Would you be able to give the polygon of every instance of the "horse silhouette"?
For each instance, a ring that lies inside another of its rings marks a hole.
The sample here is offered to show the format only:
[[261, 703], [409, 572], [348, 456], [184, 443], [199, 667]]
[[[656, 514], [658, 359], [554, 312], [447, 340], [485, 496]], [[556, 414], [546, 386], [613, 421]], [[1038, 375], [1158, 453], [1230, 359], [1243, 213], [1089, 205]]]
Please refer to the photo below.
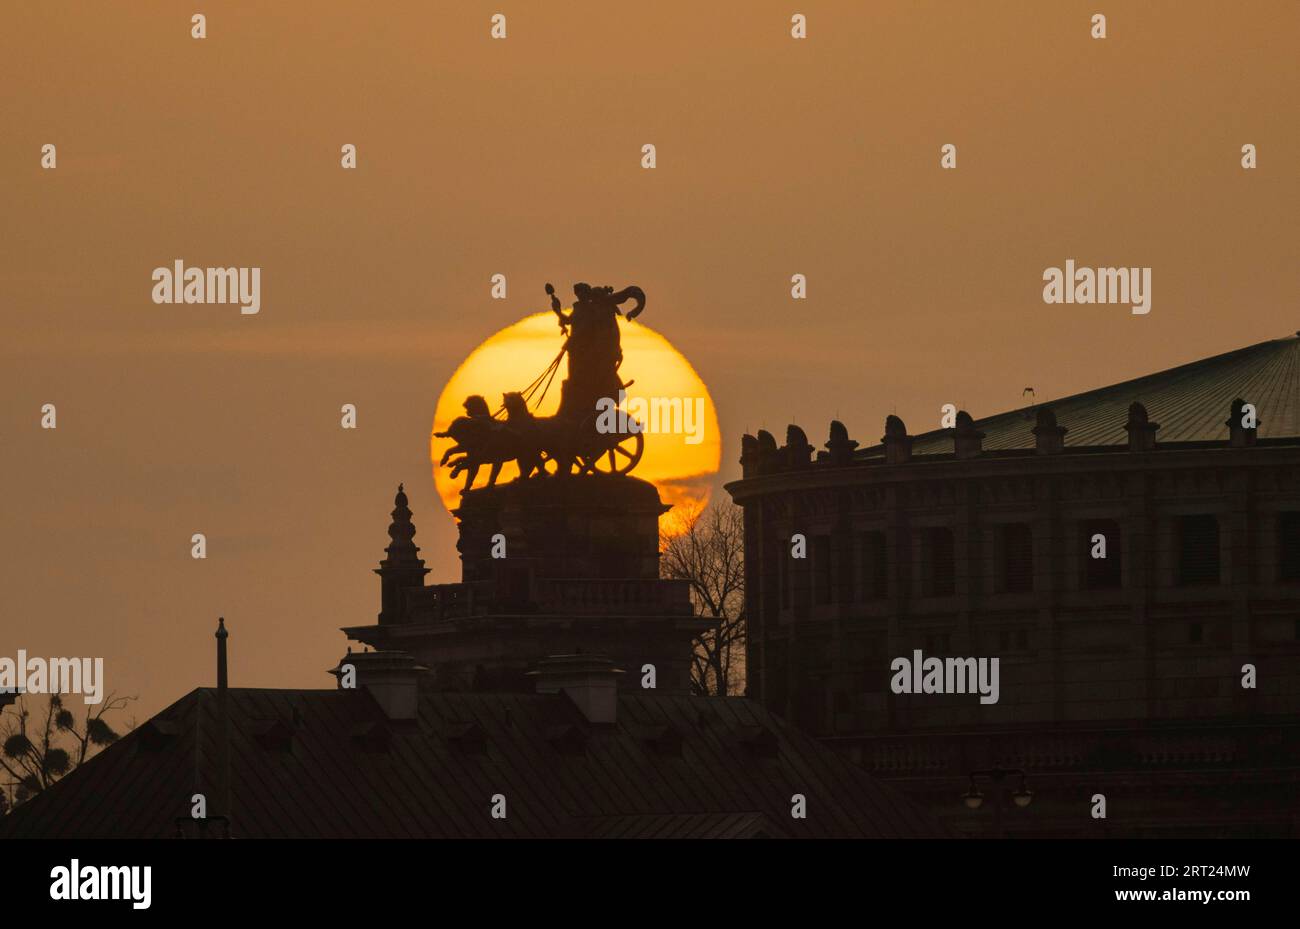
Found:
[[434, 433], [437, 438], [453, 438], [455, 444], [445, 452], [439, 462], [439, 466], [451, 465], [451, 477], [456, 479], [463, 471], [469, 473], [463, 490], [472, 489], [482, 465], [491, 465], [486, 487], [494, 486], [504, 463], [512, 460], [517, 462], [522, 477], [528, 477], [536, 471], [543, 473], [538, 428], [539, 419], [529, 412], [521, 393], [513, 392], [503, 395], [503, 403], [507, 416], [505, 422], [492, 418], [482, 397], [477, 395], [467, 398], [464, 405], [469, 415], [456, 418], [445, 432]]

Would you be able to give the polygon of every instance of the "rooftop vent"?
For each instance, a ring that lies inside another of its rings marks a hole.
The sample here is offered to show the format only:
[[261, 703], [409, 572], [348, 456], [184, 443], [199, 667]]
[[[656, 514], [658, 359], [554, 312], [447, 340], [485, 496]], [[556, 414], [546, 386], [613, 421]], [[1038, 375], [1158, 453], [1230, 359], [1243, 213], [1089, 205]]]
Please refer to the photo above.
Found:
[[528, 673], [536, 679], [536, 692], [540, 694], [565, 693], [590, 723], [613, 725], [617, 720], [617, 679], [623, 672], [604, 656], [575, 654], [549, 657], [540, 661], [537, 670]]
[[364, 689], [368, 691], [390, 720], [414, 720], [418, 715], [419, 680], [428, 670], [407, 653], [399, 651], [384, 651], [352, 653], [350, 649], [348, 653], [330, 673], [336, 677], [340, 689]]

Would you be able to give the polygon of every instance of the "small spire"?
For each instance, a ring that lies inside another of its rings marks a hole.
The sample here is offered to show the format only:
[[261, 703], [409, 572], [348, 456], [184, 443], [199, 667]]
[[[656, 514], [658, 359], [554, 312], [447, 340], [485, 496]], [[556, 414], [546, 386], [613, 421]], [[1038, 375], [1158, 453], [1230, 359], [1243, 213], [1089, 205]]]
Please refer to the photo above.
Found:
[[224, 625], [224, 618], [219, 616], [219, 625], [215, 635], [217, 642], [217, 690], [223, 693], [227, 690], [228, 682], [228, 670], [227, 647], [228, 632]]
[[419, 549], [413, 541], [416, 531], [403, 483], [399, 483], [388, 529], [390, 541], [385, 550], [386, 554], [375, 571], [382, 579], [380, 623], [399, 622], [405, 614], [404, 589], [423, 586], [424, 578], [429, 572], [419, 554]]
[[416, 561], [419, 549], [412, 541], [416, 532], [408, 499], [404, 491], [404, 484], [400, 484], [394, 500], [394, 508], [391, 512], [392, 519], [388, 531], [391, 541], [386, 549], [389, 563]]

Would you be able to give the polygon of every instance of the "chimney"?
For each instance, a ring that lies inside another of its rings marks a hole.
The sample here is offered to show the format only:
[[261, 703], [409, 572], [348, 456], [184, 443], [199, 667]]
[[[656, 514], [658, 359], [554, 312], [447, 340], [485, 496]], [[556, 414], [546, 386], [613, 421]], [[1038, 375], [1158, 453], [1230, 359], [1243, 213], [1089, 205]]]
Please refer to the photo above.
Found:
[[1238, 397], [1231, 405], [1229, 417], [1225, 424], [1229, 427], [1230, 439], [1230, 446], [1235, 448], [1252, 446], [1256, 444], [1257, 434], [1257, 428], [1260, 423], [1252, 406], [1249, 417], [1245, 413], [1246, 402]]
[[[414, 720], [418, 715], [419, 680], [428, 670], [407, 653], [400, 651], [382, 651], [354, 653], [350, 651], [330, 673], [337, 677], [339, 689], [366, 689], [390, 720]], [[345, 669], [351, 666], [353, 673], [350, 680]]]
[[1159, 428], [1159, 424], [1149, 422], [1148, 412], [1140, 402], [1133, 402], [1129, 409], [1129, 417], [1124, 429], [1128, 432], [1128, 448], [1130, 452], [1144, 452], [1153, 450], [1155, 446], [1155, 433]]
[[891, 415], [886, 418], [885, 433], [881, 440], [884, 447], [886, 464], [892, 464], [905, 463], [911, 459], [912, 437], [908, 435], [904, 422], [897, 415]]
[[1036, 424], [1032, 431], [1035, 437], [1035, 445], [1036, 453], [1040, 455], [1058, 454], [1064, 450], [1064, 436], [1069, 430], [1065, 427], [1059, 426], [1054, 411], [1049, 407], [1040, 407], [1036, 415]]
[[976, 429], [972, 418], [969, 413], [963, 410], [956, 413], [956, 424], [953, 431], [955, 456], [959, 459], [965, 459], [977, 457], [982, 453], [982, 443], [985, 433]]
[[605, 656], [576, 654], [549, 657], [540, 661], [536, 670], [528, 673], [536, 679], [536, 692], [540, 694], [565, 693], [590, 723], [613, 725], [617, 718], [617, 680], [624, 672]]

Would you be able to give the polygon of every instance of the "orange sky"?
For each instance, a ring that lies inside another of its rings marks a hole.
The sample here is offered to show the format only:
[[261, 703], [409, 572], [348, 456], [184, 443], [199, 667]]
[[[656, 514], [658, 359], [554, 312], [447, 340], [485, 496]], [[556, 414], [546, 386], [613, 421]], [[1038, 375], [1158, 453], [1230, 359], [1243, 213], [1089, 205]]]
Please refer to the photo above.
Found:
[[[453, 529], [429, 480], [428, 433], [438, 392], [464, 356], [491, 333], [546, 305], [542, 283], [640, 284], [649, 297], [643, 320], [678, 346], [709, 386], [722, 424], [724, 480], [736, 476], [740, 433], [798, 420], [819, 445], [833, 416], [866, 445], [894, 410], [917, 432], [937, 426], [939, 405], [954, 401], [979, 416], [1017, 405], [1027, 384], [1044, 400], [1296, 331], [1300, 3], [1278, 2], [761, 2], [203, 3], [209, 38], [189, 38], [189, 9], [167, 2], [10, 4], [0, 34], [0, 237], [2, 486], [0, 652], [105, 657], [109, 687], [140, 694], [139, 719], [213, 677], [212, 632], [218, 614], [230, 623], [234, 686], [332, 686], [324, 674], [346, 647], [337, 627], [372, 621], [378, 609], [377, 563], [397, 481], [406, 481], [433, 581], [457, 580]], [[1043, 305], [1041, 273], [1066, 261], [1153, 267], [1153, 311], [1140, 318], [1117, 306]], [[150, 270], [179, 258], [190, 264], [262, 267], [262, 309], [152, 304]], [[189, 558], [189, 537], [200, 530], [210, 539], [207, 561]], [[808, 14], [810, 39], [789, 39], [789, 14]], [[359, 146], [359, 171], [338, 168], [342, 143]], [[510, 300], [489, 300], [489, 277], [508, 275]], [[809, 300], [789, 299], [789, 276], [808, 274]], [[41, 404], [58, 404], [59, 429], [38, 429]], [[958, 145], [958, 170], [938, 169], [939, 146]], [[491, 41], [488, 17], [506, 13], [510, 38]], [[341, 431], [338, 410], [357, 403], [360, 429]], [[40, 145], [58, 145], [58, 170], [39, 169]], [[1106, 12], [1110, 37], [1090, 39], [1088, 18]], [[1239, 168], [1244, 142], [1259, 146], [1259, 170]], [[638, 167], [643, 143], [658, 146], [658, 169]]]

